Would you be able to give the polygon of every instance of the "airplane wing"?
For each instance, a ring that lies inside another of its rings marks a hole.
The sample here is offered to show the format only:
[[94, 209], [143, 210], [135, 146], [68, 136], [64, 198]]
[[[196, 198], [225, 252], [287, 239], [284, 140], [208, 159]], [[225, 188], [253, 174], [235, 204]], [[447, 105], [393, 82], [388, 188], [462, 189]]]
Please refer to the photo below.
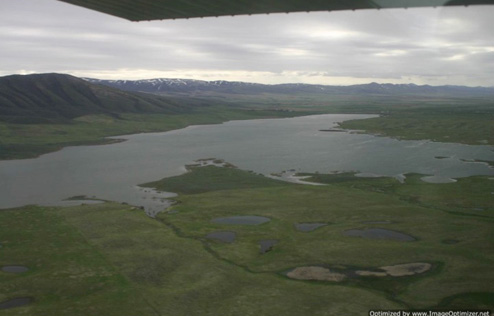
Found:
[[290, 12], [355, 10], [364, 9], [399, 8], [453, 6], [486, 5], [494, 5], [494, 0], [58, 0], [68, 3], [84, 7], [133, 21], [175, 19], [218, 16], [262, 14]]

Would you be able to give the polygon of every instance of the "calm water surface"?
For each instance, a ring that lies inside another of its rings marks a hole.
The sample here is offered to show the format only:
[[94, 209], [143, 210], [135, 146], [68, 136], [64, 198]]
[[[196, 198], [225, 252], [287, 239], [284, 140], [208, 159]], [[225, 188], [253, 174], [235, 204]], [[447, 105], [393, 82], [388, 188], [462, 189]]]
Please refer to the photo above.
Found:
[[1, 267], [1, 271], [9, 273], [23, 273], [29, 271], [29, 268], [28, 268], [24, 266], [14, 265], [16, 266], [3, 266]]
[[[233, 121], [216, 125], [195, 126], [168, 132], [121, 136], [128, 141], [109, 145], [68, 147], [58, 152], [47, 154], [35, 159], [0, 161], [0, 208], [14, 207], [29, 204], [51, 204], [70, 197], [79, 195], [117, 201], [145, 207], [150, 212], [160, 209], [166, 204], [162, 199], [170, 195], [137, 187], [139, 184], [185, 173], [184, 165], [202, 158], [220, 158], [234, 164], [240, 168], [266, 174], [292, 169], [305, 172], [358, 171], [365, 174], [396, 176], [411, 172], [421, 173], [440, 179], [463, 177], [473, 175], [494, 175], [494, 170], [483, 163], [465, 162], [461, 160], [494, 160], [493, 146], [475, 146], [417, 141], [400, 141], [390, 138], [355, 134], [322, 132], [318, 130], [334, 127], [336, 122], [351, 119], [364, 119], [372, 115], [318, 115], [294, 118]], [[447, 159], [435, 159], [438, 155]]]

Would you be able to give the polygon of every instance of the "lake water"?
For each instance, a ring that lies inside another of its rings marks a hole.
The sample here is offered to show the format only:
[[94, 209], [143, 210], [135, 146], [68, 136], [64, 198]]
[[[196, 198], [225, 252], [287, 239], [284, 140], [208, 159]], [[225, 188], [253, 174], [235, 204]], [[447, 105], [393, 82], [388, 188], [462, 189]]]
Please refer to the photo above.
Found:
[[[232, 121], [216, 125], [193, 126], [168, 132], [121, 136], [128, 141], [109, 145], [69, 147], [57, 152], [44, 155], [35, 159], [0, 161], [0, 209], [31, 204], [49, 205], [70, 197], [84, 195], [101, 199], [118, 201], [144, 207], [151, 213], [162, 209], [166, 203], [162, 198], [170, 196], [136, 185], [185, 172], [184, 166], [202, 158], [220, 158], [241, 168], [265, 174], [276, 173], [291, 169], [307, 172], [358, 171], [363, 174], [393, 176], [399, 177], [405, 173], [414, 172], [434, 176], [435, 180], [463, 177], [473, 175], [494, 175], [494, 170], [483, 163], [466, 162], [461, 160], [494, 160], [493, 146], [474, 146], [423, 141], [401, 141], [385, 137], [341, 132], [324, 132], [319, 130], [333, 128], [337, 122], [350, 119], [364, 119], [372, 115], [317, 115], [296, 118]], [[434, 157], [449, 157], [440, 160]]]

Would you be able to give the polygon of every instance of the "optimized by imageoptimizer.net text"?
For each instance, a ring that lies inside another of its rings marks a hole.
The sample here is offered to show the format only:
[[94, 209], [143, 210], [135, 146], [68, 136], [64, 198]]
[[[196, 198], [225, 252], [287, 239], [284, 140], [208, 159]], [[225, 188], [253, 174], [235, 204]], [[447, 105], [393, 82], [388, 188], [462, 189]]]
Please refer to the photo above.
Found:
[[389, 311], [391, 310], [386, 311], [382, 310], [369, 310], [369, 316], [491, 316], [491, 311], [485, 310], [445, 310], [441, 311], [433, 310], [409, 311], [405, 310], [397, 310]]

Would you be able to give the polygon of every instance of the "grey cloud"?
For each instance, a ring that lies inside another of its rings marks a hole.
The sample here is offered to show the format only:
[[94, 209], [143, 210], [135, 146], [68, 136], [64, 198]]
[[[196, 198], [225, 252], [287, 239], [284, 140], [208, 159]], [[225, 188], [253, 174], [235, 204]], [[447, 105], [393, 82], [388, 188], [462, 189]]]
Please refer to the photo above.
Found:
[[272, 80], [283, 82], [283, 73], [288, 72], [298, 75], [302, 81], [306, 78], [342, 77], [395, 79], [406, 78], [443, 78], [441, 84], [461, 82], [448, 82], [447, 74], [465, 83], [480, 82], [484, 85], [494, 85], [494, 81], [488, 69], [494, 63], [489, 47], [493, 47], [494, 7], [424, 9], [368, 10], [349, 12], [282, 14], [146, 22], [134, 23], [52, 0], [1, 0], [0, 5], [0, 39], [2, 46], [0, 53], [0, 71], [4, 74], [19, 72], [23, 70], [41, 72], [53, 71], [118, 73], [121, 69], [159, 71], [195, 71], [205, 76], [214, 76], [205, 72], [245, 72], [254, 81], [257, 72], [274, 73]]

